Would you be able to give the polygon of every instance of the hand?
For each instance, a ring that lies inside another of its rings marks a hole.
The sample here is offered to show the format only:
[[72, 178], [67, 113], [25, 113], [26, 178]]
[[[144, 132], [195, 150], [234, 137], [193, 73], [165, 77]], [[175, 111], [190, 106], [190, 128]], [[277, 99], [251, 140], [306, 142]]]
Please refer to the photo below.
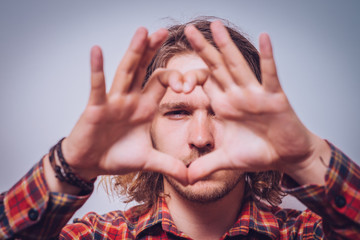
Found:
[[213, 152], [203, 156], [192, 163], [188, 169], [189, 182], [193, 183], [211, 173], [221, 169], [239, 169], [245, 171], [254, 171], [277, 170], [288, 172], [295, 171], [299, 168], [308, 168], [318, 154], [317, 148], [325, 142], [305, 128], [293, 110], [279, 82], [269, 36], [265, 34], [260, 35], [260, 56], [262, 79], [262, 84], [259, 83], [243, 56], [232, 41], [226, 29], [219, 20], [212, 23], [211, 28], [214, 39], [219, 51], [206, 41], [200, 32], [193, 26], [188, 26], [185, 33], [189, 41], [196, 52], [208, 66], [212, 77], [204, 83], [204, 89], [209, 97], [216, 116], [224, 121], [224, 139], [221, 146]]
[[141, 87], [146, 73], [146, 69], [157, 49], [167, 37], [167, 30], [161, 29], [148, 37], [146, 28], [138, 28], [125, 55], [118, 67], [110, 91], [106, 93], [102, 53], [100, 47], [93, 47], [91, 53], [91, 91], [89, 100], [85, 110], [71, 133], [64, 141], [62, 146], [65, 159], [78, 175], [86, 179], [90, 179], [99, 175], [110, 174], [124, 174], [139, 170], [160, 172], [172, 176], [183, 184], [187, 184], [187, 169], [181, 161], [158, 151], [153, 148], [149, 133], [150, 123], [162, 97], [168, 86], [179, 92], [179, 81], [182, 76], [171, 74], [175, 77], [163, 77], [172, 73], [158, 71], [149, 81], [143, 89]]

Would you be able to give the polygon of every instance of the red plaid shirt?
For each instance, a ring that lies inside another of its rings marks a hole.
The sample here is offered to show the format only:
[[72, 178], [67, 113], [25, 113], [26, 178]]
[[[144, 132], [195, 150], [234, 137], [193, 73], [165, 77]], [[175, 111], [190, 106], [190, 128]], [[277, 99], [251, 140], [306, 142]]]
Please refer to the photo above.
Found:
[[[83, 205], [89, 196], [73, 196], [65, 194], [49, 192], [45, 182], [43, 170], [43, 163], [41, 160], [9, 191], [0, 195], [0, 239], [16, 238], [27, 239], [142, 239], [191, 239], [177, 229], [172, 219], [164, 199], [160, 199], [155, 208], [136, 218], [131, 216], [132, 209], [125, 211], [115, 211], [102, 215], [90, 212], [81, 219], [75, 219], [73, 224], [65, 225], [76, 210]], [[312, 210], [301, 211], [272, 207], [261, 203], [257, 203], [249, 198], [244, 200], [242, 208], [237, 221], [221, 239], [322, 239], [326, 236], [330, 239], [360, 239], [360, 168], [339, 151], [332, 146], [332, 156], [326, 178], [326, 186], [312, 185], [294, 186], [290, 179], [286, 178], [283, 182], [285, 191], [296, 197]]]

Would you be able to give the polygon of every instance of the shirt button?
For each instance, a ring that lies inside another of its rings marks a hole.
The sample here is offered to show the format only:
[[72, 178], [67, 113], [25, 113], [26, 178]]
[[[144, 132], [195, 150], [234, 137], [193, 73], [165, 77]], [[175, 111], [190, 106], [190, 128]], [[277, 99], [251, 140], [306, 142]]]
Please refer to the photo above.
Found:
[[335, 205], [339, 208], [341, 208], [345, 206], [346, 204], [346, 200], [343, 196], [339, 195], [338, 194], [335, 198]]
[[31, 208], [28, 213], [28, 215], [29, 219], [33, 221], [37, 220], [37, 219], [39, 215], [38, 211], [32, 208]]

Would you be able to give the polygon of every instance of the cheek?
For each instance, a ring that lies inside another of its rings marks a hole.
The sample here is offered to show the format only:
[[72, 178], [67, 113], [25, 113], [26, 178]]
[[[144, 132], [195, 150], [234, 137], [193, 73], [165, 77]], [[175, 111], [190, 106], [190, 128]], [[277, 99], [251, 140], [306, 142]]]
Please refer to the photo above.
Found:
[[187, 128], [185, 122], [177, 121], [171, 121], [167, 119], [162, 118], [158, 118], [153, 121], [151, 130], [151, 134], [153, 142], [157, 150], [162, 152], [167, 153], [173, 156], [180, 156], [180, 154], [184, 153], [186, 149], [187, 145]]

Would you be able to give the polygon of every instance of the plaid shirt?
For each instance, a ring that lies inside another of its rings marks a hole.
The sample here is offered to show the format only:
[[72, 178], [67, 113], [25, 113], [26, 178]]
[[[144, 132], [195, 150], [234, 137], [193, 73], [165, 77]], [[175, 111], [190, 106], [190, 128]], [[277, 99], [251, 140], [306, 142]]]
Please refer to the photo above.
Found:
[[[7, 192], [0, 195], [0, 239], [16, 238], [27, 239], [143, 239], [191, 239], [177, 229], [172, 219], [164, 199], [158, 201], [155, 208], [138, 217], [132, 217], [133, 208], [126, 211], [113, 211], [104, 215], [99, 215], [92, 212], [87, 214], [81, 219], [75, 219], [73, 224], [65, 225], [76, 210], [82, 206], [89, 196], [73, 196], [66, 194], [49, 192], [44, 177], [42, 160], [40, 161], [12, 188]], [[332, 156], [326, 178], [326, 186], [311, 185], [299, 186], [288, 177], [283, 180], [283, 186], [286, 192], [296, 197], [311, 210], [300, 211], [268, 206], [254, 201], [250, 198], [244, 199], [242, 208], [237, 221], [220, 239], [322, 239], [326, 236], [330, 239], [360, 239], [360, 194], [358, 190], [360, 185], [360, 168], [332, 145]]]

